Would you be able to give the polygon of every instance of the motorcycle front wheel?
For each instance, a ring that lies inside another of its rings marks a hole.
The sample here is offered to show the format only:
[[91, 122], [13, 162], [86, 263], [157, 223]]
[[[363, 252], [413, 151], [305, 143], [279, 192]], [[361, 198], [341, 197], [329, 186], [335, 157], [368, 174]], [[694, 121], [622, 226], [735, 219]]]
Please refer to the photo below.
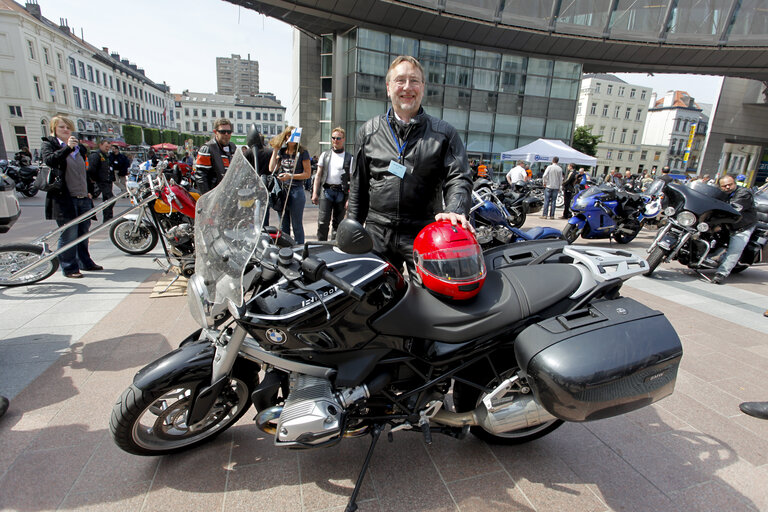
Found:
[[526, 220], [526, 213], [522, 212], [516, 214], [512, 214], [508, 219], [508, 221], [512, 226], [516, 228], [520, 228], [524, 224]]
[[59, 266], [58, 258], [53, 258], [44, 264], [22, 274], [17, 273], [19, 270], [39, 260], [43, 252], [43, 247], [31, 244], [10, 244], [0, 246], [0, 286], [18, 286], [32, 284], [46, 279], [55, 273]]
[[[563, 424], [563, 420], [553, 419], [553, 420], [529, 427], [502, 433], [492, 433], [479, 426], [469, 428], [473, 435], [489, 443], [498, 444], [514, 445], [529, 442], [542, 437], [552, 432]], [[486, 396], [485, 392], [457, 382], [454, 386], [454, 401], [457, 411], [462, 412], [476, 408]], [[516, 374], [520, 370], [516, 366], [508, 369], [487, 382], [477, 374], [481, 373], [487, 375], [493, 372], [487, 365], [482, 365], [472, 373], [477, 376], [472, 378], [472, 382], [483, 382], [486, 389], [492, 389], [499, 385], [502, 381]], [[524, 385], [518, 381], [507, 393], [504, 397], [499, 397], [500, 400], [517, 395], [522, 396], [532, 396], [530, 390], [526, 393], [522, 393]]]
[[244, 381], [233, 377], [217, 399], [207, 416], [196, 424], [191, 426], [186, 423], [190, 410], [191, 400], [195, 390], [194, 384], [180, 384], [154, 390], [143, 390], [133, 384], [125, 390], [113, 408], [110, 423], [110, 429], [115, 443], [126, 452], [138, 455], [162, 455], [183, 451], [209, 441], [234, 424], [251, 406], [250, 389]]
[[563, 236], [563, 240], [564, 238], [568, 244], [572, 244], [579, 236], [581, 231], [575, 224], [568, 223], [565, 227], [562, 232]]
[[128, 254], [135, 255], [142, 255], [147, 253], [153, 249], [158, 242], [158, 234], [156, 229], [152, 226], [142, 223], [134, 232], [135, 220], [127, 219], [122, 219], [113, 225], [110, 230], [110, 238], [113, 244], [122, 251]]
[[650, 269], [643, 274], [646, 276], [651, 276], [655, 270], [667, 256], [670, 252], [657, 246], [652, 250], [647, 259], [648, 264]]

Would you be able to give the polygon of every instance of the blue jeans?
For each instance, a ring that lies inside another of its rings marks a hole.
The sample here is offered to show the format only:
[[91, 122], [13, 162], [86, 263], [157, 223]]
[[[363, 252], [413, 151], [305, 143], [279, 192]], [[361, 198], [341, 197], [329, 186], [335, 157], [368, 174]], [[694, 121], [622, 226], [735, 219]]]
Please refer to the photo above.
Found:
[[290, 235], [290, 228], [293, 227], [293, 238], [299, 244], [303, 244], [305, 240], [303, 225], [303, 215], [306, 199], [303, 183], [291, 185], [288, 193], [286, 210], [285, 215], [282, 219], [281, 230], [286, 234]]
[[[60, 266], [64, 274], [69, 274], [77, 272], [81, 269], [85, 269], [90, 268], [96, 265], [89, 254], [88, 245], [89, 240], [85, 239], [73, 247], [65, 251], [58, 256]], [[87, 233], [88, 233], [91, 220], [89, 218], [64, 230], [60, 236], [58, 244], [58, 248], [60, 248]], [[91, 198], [72, 198], [76, 216], [79, 216], [93, 208], [93, 202]], [[65, 219], [63, 220], [57, 220], [57, 225], [60, 227], [72, 219]]]
[[733, 233], [730, 238], [728, 247], [724, 258], [716, 272], [723, 275], [728, 276], [740, 259], [741, 254], [748, 243], [756, 226], [752, 226], [752, 227]]
[[347, 196], [341, 189], [323, 188], [319, 201], [318, 224], [317, 237], [319, 241], [328, 241], [329, 226], [332, 225], [334, 234], [345, 213], [345, 208]]
[[556, 203], [559, 192], [559, 189], [544, 188], [544, 200], [543, 207], [542, 211], [544, 216], [549, 216], [554, 217], [555, 215]]

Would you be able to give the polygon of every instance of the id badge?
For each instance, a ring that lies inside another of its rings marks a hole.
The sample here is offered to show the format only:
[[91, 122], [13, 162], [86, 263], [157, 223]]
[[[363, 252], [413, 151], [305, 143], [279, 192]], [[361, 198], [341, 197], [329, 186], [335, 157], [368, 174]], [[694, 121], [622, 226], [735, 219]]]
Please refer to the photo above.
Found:
[[397, 176], [402, 179], [404, 176], [406, 171], [406, 167], [398, 162], [392, 160], [389, 165], [388, 170], [391, 173]]

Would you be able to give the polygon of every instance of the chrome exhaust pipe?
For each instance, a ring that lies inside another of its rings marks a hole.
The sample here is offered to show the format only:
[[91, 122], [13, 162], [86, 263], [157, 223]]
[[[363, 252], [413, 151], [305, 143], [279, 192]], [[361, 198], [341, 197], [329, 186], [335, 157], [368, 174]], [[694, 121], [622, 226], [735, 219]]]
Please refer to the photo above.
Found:
[[436, 413], [432, 420], [445, 425], [457, 427], [472, 426], [479, 426], [490, 433], [495, 434], [501, 434], [507, 432], [536, 426], [557, 419], [536, 402], [532, 395], [523, 395], [517, 397], [514, 401], [496, 408], [492, 413], [483, 402], [474, 410], [463, 413], [455, 413], [442, 409]]
[[532, 393], [515, 393], [512, 400], [504, 399], [505, 395], [510, 392], [518, 377], [514, 376], [504, 381], [488, 394], [474, 410], [463, 413], [455, 413], [442, 409], [436, 413], [432, 419], [436, 422], [455, 427], [474, 426], [479, 426], [490, 433], [497, 434], [518, 430], [535, 426], [557, 419], [536, 402]]
[[255, 419], [257, 427], [264, 432], [271, 435], [276, 435], [277, 431], [277, 422], [282, 412], [283, 408], [282, 406], [273, 406], [259, 412]]
[[482, 402], [475, 410], [463, 413], [455, 413], [442, 409], [436, 413], [432, 420], [445, 425], [457, 427], [472, 426], [479, 426], [490, 433], [497, 434], [518, 430], [535, 426], [557, 419], [537, 403], [531, 395], [524, 395], [517, 398], [512, 402], [497, 408], [491, 413]]

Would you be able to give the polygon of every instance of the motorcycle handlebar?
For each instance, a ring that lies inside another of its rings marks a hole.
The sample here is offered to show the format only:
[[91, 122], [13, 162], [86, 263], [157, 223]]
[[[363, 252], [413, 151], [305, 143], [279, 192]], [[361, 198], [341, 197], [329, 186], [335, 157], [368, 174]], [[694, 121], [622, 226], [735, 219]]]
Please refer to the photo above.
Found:
[[358, 301], [363, 301], [364, 293], [360, 288], [355, 286], [341, 278], [328, 269], [325, 262], [319, 259], [312, 257], [307, 257], [301, 260], [301, 266], [307, 279], [313, 282], [322, 279], [335, 286], [343, 292]]
[[360, 288], [353, 285], [335, 275], [333, 272], [325, 268], [322, 273], [322, 278], [338, 288], [343, 292], [354, 299], [359, 302], [364, 298], [364, 293]]

